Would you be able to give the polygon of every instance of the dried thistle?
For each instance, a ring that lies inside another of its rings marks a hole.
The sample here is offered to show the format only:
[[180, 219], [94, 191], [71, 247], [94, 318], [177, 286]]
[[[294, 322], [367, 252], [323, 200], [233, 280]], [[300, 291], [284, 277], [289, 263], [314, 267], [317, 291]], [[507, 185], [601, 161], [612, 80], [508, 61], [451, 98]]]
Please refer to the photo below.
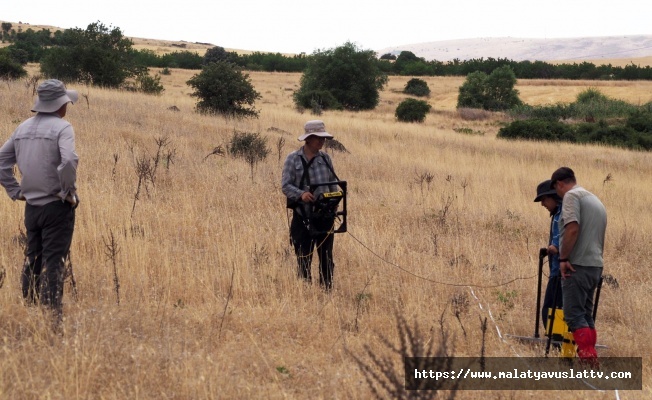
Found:
[[0, 288], [2, 288], [4, 281], [6, 277], [6, 269], [4, 266], [0, 266]]
[[113, 268], [114, 280], [114, 287], [116, 294], [116, 299], [118, 306], [120, 303], [120, 285], [118, 276], [117, 271], [117, 256], [120, 251], [119, 246], [112, 231], [111, 230], [108, 238], [103, 237], [103, 241], [105, 248], [105, 256], [107, 257], [107, 261], [111, 261]]
[[[442, 341], [436, 350], [435, 349], [433, 337], [426, 338], [419, 328], [418, 324], [415, 322], [413, 327], [409, 326], [404, 318], [400, 313], [396, 312], [396, 323], [399, 341], [399, 346], [395, 345], [382, 335], [380, 339], [386, 350], [391, 354], [387, 356], [378, 356], [369, 344], [364, 346], [368, 362], [362, 359], [347, 349], [347, 353], [352, 357], [362, 372], [366, 381], [375, 397], [380, 398], [427, 399], [437, 397], [438, 386], [424, 390], [406, 390], [405, 386], [404, 365], [397, 366], [396, 360], [403, 360], [407, 357], [412, 358], [419, 357], [417, 363], [427, 362], [434, 357], [446, 357], [449, 340], [448, 334], [442, 331]], [[448, 370], [443, 360], [441, 365], [436, 366], [441, 370]], [[454, 399], [454, 390], [449, 396]], [[419, 383], [427, 383], [423, 381]]]
[[204, 162], [209, 156], [214, 155], [218, 155], [224, 157], [226, 153], [222, 145], [219, 145], [213, 149], [212, 152], [205, 156], [203, 160]]

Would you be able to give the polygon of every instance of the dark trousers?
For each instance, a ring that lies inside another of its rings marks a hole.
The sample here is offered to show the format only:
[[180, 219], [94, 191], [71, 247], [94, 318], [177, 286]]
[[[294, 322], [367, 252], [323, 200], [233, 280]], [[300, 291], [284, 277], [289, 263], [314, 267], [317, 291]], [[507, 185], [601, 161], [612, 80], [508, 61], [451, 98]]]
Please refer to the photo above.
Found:
[[549, 279], [547, 284], [541, 311], [542, 319], [544, 327], [545, 329], [547, 322], [549, 309], [552, 309], [554, 304], [555, 309], [562, 309], [563, 301], [562, 289], [561, 284], [561, 276], [551, 276]]
[[[290, 230], [290, 235], [297, 259], [298, 267], [298, 275], [307, 281], [311, 282], [311, 268], [313, 249], [317, 246], [317, 253], [319, 258], [320, 284], [329, 291], [332, 287], [334, 267], [333, 256], [334, 233], [324, 233], [313, 236], [312, 237], [302, 218], [296, 211], [293, 214]], [[314, 227], [319, 231], [329, 231], [332, 229], [334, 220], [330, 219], [325, 221], [314, 222]]]
[[69, 251], [73, 235], [75, 219], [75, 211], [68, 202], [55, 201], [42, 206], [34, 206], [27, 204], [25, 210], [25, 224], [27, 232], [27, 239], [26, 260], [21, 279], [23, 295], [28, 302], [35, 303], [39, 300], [42, 304], [51, 308], [60, 314], [62, 310], [62, 305], [64, 274], [64, 260]]
[[595, 325], [593, 318], [594, 297], [603, 269], [602, 267], [594, 267], [577, 265], [573, 265], [575, 272], [571, 272], [571, 276], [565, 278], [562, 282], [563, 289], [564, 313], [565, 319], [571, 331], [587, 327], [593, 329]]

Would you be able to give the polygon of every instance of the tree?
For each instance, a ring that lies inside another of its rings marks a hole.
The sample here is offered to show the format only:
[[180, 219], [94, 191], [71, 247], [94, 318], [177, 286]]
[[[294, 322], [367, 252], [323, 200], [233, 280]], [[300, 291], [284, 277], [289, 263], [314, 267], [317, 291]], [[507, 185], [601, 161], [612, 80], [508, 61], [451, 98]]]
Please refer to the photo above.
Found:
[[111, 29], [100, 22], [89, 24], [85, 31], [79, 28], [65, 30], [63, 34], [57, 37], [58, 45], [52, 48], [41, 61], [41, 72], [47, 76], [69, 81], [80, 81], [91, 84], [106, 87], [120, 87], [127, 78], [141, 76], [144, 72], [145, 68], [136, 63], [135, 52], [132, 48], [133, 42], [129, 39], [124, 37], [120, 29], [116, 27]]
[[402, 122], [423, 122], [428, 112], [430, 111], [431, 107], [428, 103], [422, 100], [418, 100], [410, 98], [401, 102], [398, 106], [395, 112], [395, 115], [398, 120]]
[[396, 60], [397, 58], [397, 56], [393, 54], [389, 53], [385, 53], [379, 58], [382, 60]]
[[486, 87], [487, 99], [484, 108], [488, 110], [507, 110], [522, 103], [518, 96], [518, 91], [514, 87], [517, 81], [513, 71], [509, 66], [505, 65], [497, 68], [489, 74], [486, 80]]
[[477, 71], [467, 75], [467, 77], [465, 81], [459, 89], [457, 107], [460, 108], [464, 107], [469, 108], [477, 108], [482, 109], [486, 95], [485, 94], [485, 83], [487, 76], [484, 72]]
[[206, 65], [213, 62], [227, 62], [236, 63], [238, 56], [238, 54], [234, 52], [227, 52], [224, 48], [219, 46], [215, 46], [207, 50], [204, 56], [203, 60], [203, 64]]
[[7, 38], [7, 40], [10, 39], [9, 32], [11, 30], [12, 26], [12, 24], [8, 22], [2, 22], [0, 26], [1, 26], [2, 32], [2, 42], [4, 42]]
[[204, 66], [199, 74], [195, 75], [187, 82], [195, 91], [190, 95], [199, 98], [196, 108], [200, 113], [216, 113], [228, 116], [257, 117], [259, 113], [253, 107], [256, 100], [261, 97], [259, 93], [255, 91], [248, 74], [243, 74], [238, 66], [225, 62], [215, 62]]
[[489, 75], [483, 72], [478, 71], [468, 74], [467, 78], [459, 90], [457, 107], [480, 108], [493, 111], [506, 110], [522, 104], [518, 96], [518, 92], [514, 87], [516, 83], [516, 78], [514, 73], [509, 66], [505, 65], [497, 68]]
[[302, 76], [299, 90], [295, 91], [294, 98], [296, 106], [304, 108], [311, 108], [311, 93], [323, 91], [331, 92], [332, 97], [346, 110], [366, 110], [375, 108], [379, 101], [379, 92], [387, 82], [387, 76], [379, 68], [378, 61], [374, 52], [370, 50], [361, 50], [352, 43], [348, 42], [342, 46], [324, 51], [315, 51], [309, 60], [307, 67]]

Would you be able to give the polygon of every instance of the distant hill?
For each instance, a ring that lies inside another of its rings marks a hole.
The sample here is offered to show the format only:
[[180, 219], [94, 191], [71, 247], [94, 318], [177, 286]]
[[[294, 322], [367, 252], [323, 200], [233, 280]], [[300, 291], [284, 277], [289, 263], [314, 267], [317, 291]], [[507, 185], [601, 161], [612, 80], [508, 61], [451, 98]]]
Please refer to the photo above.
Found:
[[416, 55], [427, 60], [450, 61], [455, 59], [464, 60], [480, 58], [505, 58], [517, 61], [556, 61], [565, 60], [573, 62], [580, 62], [586, 60], [592, 60], [597, 61], [604, 60], [652, 57], [652, 35], [631, 35], [627, 36], [593, 37], [550, 39], [512, 38], [484, 38], [441, 41], [404, 45], [385, 48], [377, 51], [379, 55], [390, 53], [397, 55], [402, 51], [411, 51]]

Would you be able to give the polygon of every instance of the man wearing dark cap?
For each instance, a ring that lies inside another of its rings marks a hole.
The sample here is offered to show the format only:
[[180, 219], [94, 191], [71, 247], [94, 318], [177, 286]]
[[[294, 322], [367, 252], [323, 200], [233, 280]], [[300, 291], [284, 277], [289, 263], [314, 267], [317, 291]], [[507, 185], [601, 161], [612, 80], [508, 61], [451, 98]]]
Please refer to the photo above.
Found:
[[596, 196], [577, 184], [573, 170], [567, 167], [561, 167], [552, 174], [551, 186], [563, 200], [562, 212], [559, 225], [561, 237], [560, 258], [560, 268], [562, 276], [563, 307], [565, 319], [577, 345], [580, 359], [592, 366], [599, 366], [595, 347], [597, 335], [593, 318], [593, 297], [603, 270], [603, 254], [607, 217], [605, 207]]
[[[288, 155], [285, 161], [282, 173], [282, 190], [288, 201], [288, 207], [294, 211], [290, 228], [290, 237], [295, 250], [298, 266], [298, 276], [311, 283], [311, 266], [313, 249], [317, 246], [317, 252], [319, 257], [320, 285], [327, 290], [332, 289], [334, 268], [333, 253], [334, 237], [332, 233], [334, 221], [334, 216], [317, 220], [308, 220], [308, 207], [315, 202], [319, 194], [338, 190], [336, 185], [317, 186], [314, 191], [310, 192], [310, 185], [333, 182], [338, 181], [329, 155], [321, 151], [326, 139], [330, 139], [334, 137], [326, 131], [324, 123], [319, 120], [314, 120], [304, 123], [304, 133], [297, 140], [306, 142], [302, 147]], [[311, 234], [308, 224], [313, 224], [314, 231], [327, 233]]]
[[554, 189], [551, 188], [551, 180], [547, 180], [540, 183], [537, 187], [537, 194], [533, 202], [538, 202], [550, 212], [551, 219], [548, 248], [546, 248], [547, 252], [550, 271], [549, 279], [547, 284], [541, 312], [544, 328], [547, 324], [548, 314], [550, 308], [562, 309], [562, 304], [561, 275], [559, 263], [559, 239], [560, 239], [558, 222], [560, 218], [562, 201]]
[[[76, 193], [76, 183], [78, 156], [75, 151], [75, 137], [71, 124], [64, 120], [68, 103], [77, 102], [78, 92], [67, 89], [61, 81], [51, 78], [37, 88], [38, 97], [32, 109], [37, 114], [20, 124], [0, 149], [0, 182], [12, 200], [26, 201], [25, 220], [27, 235], [26, 261], [22, 275], [22, 292], [27, 302], [34, 303], [38, 300], [54, 312], [55, 329], [59, 327], [62, 320], [62, 304], [64, 273], [64, 260], [70, 248], [75, 222], [75, 208], [79, 202]], [[13, 173], [14, 164], [18, 166], [22, 178], [19, 183]]]

